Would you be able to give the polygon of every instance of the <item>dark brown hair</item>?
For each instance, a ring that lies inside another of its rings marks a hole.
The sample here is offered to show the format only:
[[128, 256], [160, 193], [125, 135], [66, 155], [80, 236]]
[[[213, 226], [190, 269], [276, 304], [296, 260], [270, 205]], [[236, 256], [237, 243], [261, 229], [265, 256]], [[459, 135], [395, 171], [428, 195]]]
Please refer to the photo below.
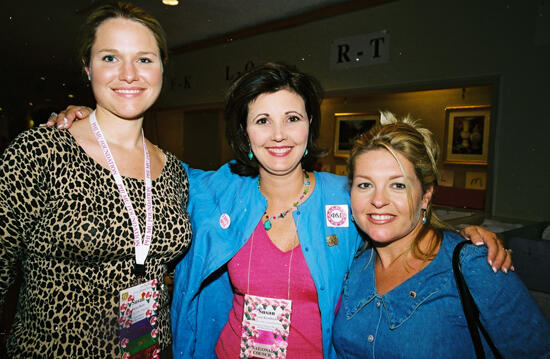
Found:
[[227, 92], [224, 111], [224, 117], [226, 124], [226, 136], [236, 158], [236, 162], [231, 165], [232, 172], [244, 176], [256, 177], [259, 172], [259, 164], [256, 159], [249, 160], [247, 156], [250, 149], [248, 136], [246, 130], [246, 125], [249, 104], [262, 94], [267, 93], [273, 93], [283, 89], [291, 90], [303, 99], [308, 117], [310, 121], [307, 148], [308, 154], [302, 158], [302, 166], [305, 170], [312, 171], [317, 159], [324, 153], [316, 144], [319, 134], [321, 112], [320, 106], [322, 88], [314, 78], [282, 63], [267, 63], [260, 66], [255, 67], [238, 77], [230, 86]]

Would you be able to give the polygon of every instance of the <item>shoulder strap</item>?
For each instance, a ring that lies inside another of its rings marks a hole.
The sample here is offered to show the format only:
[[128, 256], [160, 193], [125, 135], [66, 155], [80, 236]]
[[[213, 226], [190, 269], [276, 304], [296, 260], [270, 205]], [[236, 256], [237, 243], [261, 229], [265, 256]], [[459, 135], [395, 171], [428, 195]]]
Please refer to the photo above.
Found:
[[460, 258], [460, 252], [463, 246], [472, 242], [465, 240], [457, 245], [454, 250], [452, 261], [454, 275], [464, 312], [467, 321], [468, 327], [475, 349], [477, 358], [485, 358], [485, 354], [479, 332], [480, 330], [496, 358], [503, 358], [502, 356], [492, 341], [488, 333], [480, 321], [479, 316], [479, 310], [468, 288], [461, 271]]

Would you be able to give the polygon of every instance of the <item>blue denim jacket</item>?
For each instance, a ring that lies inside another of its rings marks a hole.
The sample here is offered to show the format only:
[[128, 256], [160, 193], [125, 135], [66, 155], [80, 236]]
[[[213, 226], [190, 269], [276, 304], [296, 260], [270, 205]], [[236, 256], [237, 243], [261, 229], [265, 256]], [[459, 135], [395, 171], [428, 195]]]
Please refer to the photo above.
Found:
[[[434, 260], [420, 272], [381, 297], [377, 292], [374, 269], [375, 252], [371, 249], [366, 251], [354, 261], [344, 287], [341, 305], [333, 329], [333, 340], [338, 356], [346, 358], [475, 358], [475, 353], [462, 308], [452, 270], [452, 254], [455, 247], [463, 238], [453, 232], [445, 232], [441, 247]], [[550, 325], [518, 277], [513, 273], [493, 273], [486, 261], [487, 248], [468, 245], [461, 250], [461, 262], [463, 274], [481, 314], [481, 320], [495, 344], [503, 355], [510, 358], [550, 358]], [[493, 357], [488, 346], [484, 344], [488, 359]]]
[[[226, 264], [248, 240], [263, 214], [267, 203], [257, 186], [257, 178], [243, 177], [232, 173], [226, 164], [218, 170], [208, 172], [187, 168], [190, 187], [188, 208], [193, 228], [193, 240], [189, 251], [176, 268], [172, 306], [173, 358], [215, 358], [214, 348], [232, 305], [233, 295]], [[336, 305], [342, 291], [343, 283], [361, 239], [353, 223], [349, 221], [347, 226], [334, 227], [328, 226], [325, 219], [327, 205], [344, 205], [349, 207], [349, 194], [346, 178], [332, 174], [315, 172], [316, 184], [309, 198], [292, 213], [297, 229], [303, 253], [316, 287], [321, 315], [324, 357], [328, 359], [336, 357], [332, 342], [332, 328]], [[338, 239], [337, 244], [329, 239]]]

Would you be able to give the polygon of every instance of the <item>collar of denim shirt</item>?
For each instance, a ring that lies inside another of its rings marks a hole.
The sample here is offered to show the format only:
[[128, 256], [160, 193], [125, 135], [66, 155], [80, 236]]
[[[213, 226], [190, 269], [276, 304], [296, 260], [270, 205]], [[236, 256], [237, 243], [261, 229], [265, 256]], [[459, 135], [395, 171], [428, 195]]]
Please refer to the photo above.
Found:
[[344, 287], [342, 301], [344, 312], [347, 319], [351, 319], [356, 313], [375, 299], [380, 299], [387, 316], [390, 329], [395, 329], [407, 320], [422, 304], [448, 284], [453, 278], [451, 262], [452, 252], [457, 242], [444, 238], [438, 254], [426, 267], [389, 292], [382, 296], [378, 294], [376, 287], [375, 272], [374, 274], [375, 252], [371, 249], [367, 250], [355, 259]]

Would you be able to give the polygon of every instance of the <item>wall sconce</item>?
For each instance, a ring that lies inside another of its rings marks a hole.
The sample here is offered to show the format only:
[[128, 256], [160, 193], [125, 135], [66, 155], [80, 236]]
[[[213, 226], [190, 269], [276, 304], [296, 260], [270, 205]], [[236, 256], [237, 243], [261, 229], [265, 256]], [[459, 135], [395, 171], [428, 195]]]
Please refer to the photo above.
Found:
[[173, 6], [175, 6], [179, 4], [179, 1], [177, 0], [162, 0], [162, 3], [166, 5]]

